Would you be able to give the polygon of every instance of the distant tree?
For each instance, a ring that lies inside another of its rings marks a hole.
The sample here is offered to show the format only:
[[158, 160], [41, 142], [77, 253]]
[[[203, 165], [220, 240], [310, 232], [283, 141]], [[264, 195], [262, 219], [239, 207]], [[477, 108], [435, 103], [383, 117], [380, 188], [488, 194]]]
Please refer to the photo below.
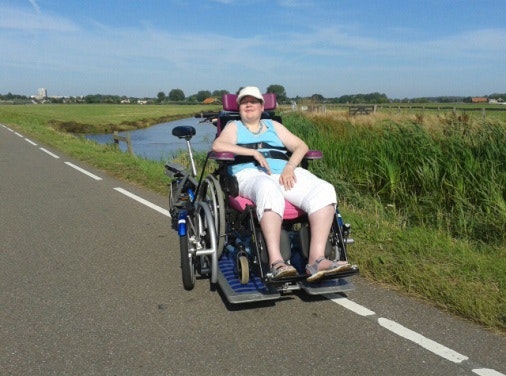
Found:
[[215, 97], [221, 100], [224, 94], [228, 94], [230, 93], [226, 90], [216, 90], [212, 92], [212, 97]]
[[313, 94], [310, 98], [313, 102], [318, 103], [319, 103], [323, 102], [325, 98], [320, 94]]
[[184, 101], [185, 99], [185, 95], [182, 89], [172, 89], [169, 93], [168, 97], [170, 101]]
[[274, 93], [276, 96], [277, 101], [280, 103], [286, 102], [287, 101], [287, 97], [285, 89], [282, 85], [275, 84], [268, 86], [266, 92], [269, 93]]
[[101, 95], [97, 94], [93, 95], [86, 95], [84, 98], [85, 103], [101, 103], [102, 97]]
[[164, 92], [160, 91], [159, 93], [158, 91], [157, 98], [157, 102], [160, 103], [164, 102], [166, 99], [166, 94]]
[[204, 101], [206, 99], [212, 96], [210, 91], [204, 90], [203, 91], [199, 91], [197, 94], [197, 101], [200, 102]]
[[198, 102], [197, 95], [198, 94], [194, 94], [192, 95], [187, 98], [186, 99], [187, 102], [194, 103]]
[[385, 103], [389, 103], [389, 99], [385, 94], [375, 93], [368, 94], [364, 94], [344, 95], [339, 98], [338, 102], [345, 104], [354, 104], [367, 103], [376, 104]]

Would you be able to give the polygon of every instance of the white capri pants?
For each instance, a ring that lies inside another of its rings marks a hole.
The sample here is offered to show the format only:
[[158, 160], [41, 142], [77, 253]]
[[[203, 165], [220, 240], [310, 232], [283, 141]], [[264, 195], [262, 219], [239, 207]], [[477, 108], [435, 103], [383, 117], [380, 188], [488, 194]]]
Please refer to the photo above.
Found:
[[244, 169], [236, 174], [239, 188], [239, 195], [247, 198], [251, 200], [255, 203], [257, 216], [259, 221], [261, 220], [265, 210], [270, 210], [276, 212], [282, 217], [285, 209], [285, 199], [291, 203], [304, 211], [309, 215], [328, 205], [337, 205], [336, 191], [332, 185], [326, 181], [319, 178], [307, 170], [299, 167], [294, 170], [297, 179], [295, 186], [289, 190], [285, 190], [283, 185], [279, 183], [280, 174], [273, 174], [269, 175], [262, 171], [257, 169]]

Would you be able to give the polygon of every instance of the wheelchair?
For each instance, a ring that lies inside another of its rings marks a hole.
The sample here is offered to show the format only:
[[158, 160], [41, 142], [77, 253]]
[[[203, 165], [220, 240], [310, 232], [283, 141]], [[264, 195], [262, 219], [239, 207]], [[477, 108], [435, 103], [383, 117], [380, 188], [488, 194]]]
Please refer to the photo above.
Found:
[[[185, 290], [193, 290], [198, 276], [202, 278], [209, 278], [212, 286], [219, 286], [229, 303], [236, 304], [279, 299], [288, 293], [301, 290], [311, 295], [317, 295], [347, 291], [355, 289], [349, 278], [359, 273], [359, 268], [355, 265], [350, 269], [326, 276], [316, 282], [308, 283], [305, 268], [309, 252], [310, 230], [307, 215], [298, 208], [286, 201], [281, 234], [281, 250], [283, 258], [297, 269], [298, 275], [273, 279], [268, 262], [268, 254], [253, 202], [237, 195], [237, 182], [226, 173], [229, 164], [238, 163], [232, 153], [207, 153], [200, 177], [197, 171], [190, 139], [197, 133], [194, 126], [178, 126], [173, 129], [172, 134], [186, 142], [190, 166], [186, 168], [172, 161], [165, 164], [165, 174], [171, 178], [169, 186], [169, 208], [172, 228], [178, 232], [179, 241], [182, 281]], [[326, 247], [325, 256], [333, 260], [347, 261], [347, 246], [354, 242], [350, 237], [351, 225], [344, 223], [337, 207]], [[223, 111], [194, 115], [203, 119], [200, 123], [212, 123], [217, 129], [217, 136], [229, 121], [240, 119], [235, 94], [225, 94], [222, 99]], [[271, 118], [281, 123], [282, 118], [274, 113], [277, 105], [275, 94], [264, 94], [264, 112], [261, 118]], [[301, 165], [307, 169], [309, 161], [322, 158], [322, 152], [310, 150]], [[215, 160], [214, 172], [204, 173], [210, 160]]]

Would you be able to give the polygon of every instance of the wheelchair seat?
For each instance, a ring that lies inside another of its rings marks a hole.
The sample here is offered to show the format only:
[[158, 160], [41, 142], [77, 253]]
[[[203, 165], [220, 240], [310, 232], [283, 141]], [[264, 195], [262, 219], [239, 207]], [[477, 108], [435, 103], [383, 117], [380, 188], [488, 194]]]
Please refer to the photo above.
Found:
[[[250, 200], [244, 197], [240, 196], [235, 197], [229, 196], [228, 201], [230, 207], [236, 210], [241, 212], [245, 210], [247, 206], [254, 206], [255, 204]], [[291, 203], [285, 200], [285, 208], [283, 218], [289, 220], [298, 218], [305, 214], [305, 212]]]

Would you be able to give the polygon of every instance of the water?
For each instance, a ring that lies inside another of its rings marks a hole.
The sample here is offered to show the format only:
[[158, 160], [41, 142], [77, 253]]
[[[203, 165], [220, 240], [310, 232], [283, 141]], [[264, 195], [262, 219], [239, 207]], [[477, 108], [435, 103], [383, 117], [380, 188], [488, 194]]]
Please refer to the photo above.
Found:
[[[156, 161], [165, 161], [181, 150], [186, 151], [186, 143], [184, 139], [180, 139], [172, 135], [172, 129], [177, 126], [186, 125], [194, 126], [196, 130], [196, 134], [191, 141], [193, 151], [209, 151], [216, 134], [216, 127], [209, 123], [198, 123], [202, 119], [192, 118], [188, 118], [179, 120], [155, 125], [147, 128], [126, 132], [117, 133], [122, 136], [130, 135], [133, 152], [137, 156]], [[113, 134], [90, 134], [83, 137], [101, 144], [113, 144]], [[120, 149], [126, 152], [127, 147], [125, 142], [119, 142]]]

